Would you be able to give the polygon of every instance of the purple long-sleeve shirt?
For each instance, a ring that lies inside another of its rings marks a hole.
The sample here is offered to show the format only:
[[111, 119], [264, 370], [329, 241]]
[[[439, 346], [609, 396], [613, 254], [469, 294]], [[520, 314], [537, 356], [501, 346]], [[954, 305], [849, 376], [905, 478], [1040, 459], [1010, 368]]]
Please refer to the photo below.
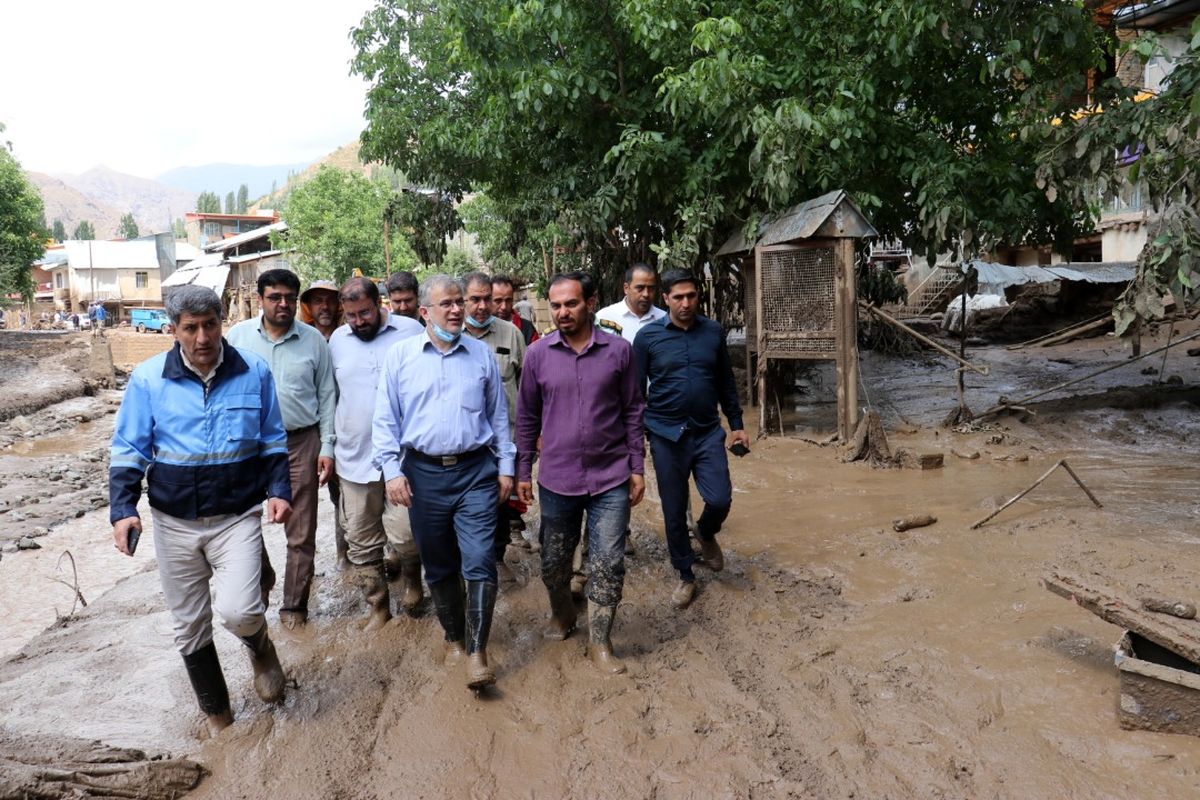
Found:
[[644, 400], [638, 385], [631, 345], [622, 338], [593, 327], [592, 338], [581, 353], [575, 353], [556, 331], [529, 345], [518, 391], [516, 435], [518, 455], [517, 481], [529, 482], [539, 435], [542, 440], [538, 483], [556, 494], [575, 496], [601, 493], [628, 481], [631, 475], [644, 473]]

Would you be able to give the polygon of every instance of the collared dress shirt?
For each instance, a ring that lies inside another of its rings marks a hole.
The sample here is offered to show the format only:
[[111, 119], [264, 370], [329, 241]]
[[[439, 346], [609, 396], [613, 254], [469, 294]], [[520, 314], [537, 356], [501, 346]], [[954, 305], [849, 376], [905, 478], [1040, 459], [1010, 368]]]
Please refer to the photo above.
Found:
[[318, 424], [321, 444], [320, 457], [334, 457], [336, 388], [328, 346], [323, 336], [313, 327], [296, 320], [288, 331], [276, 342], [264, 331], [261, 314], [255, 318], [238, 323], [227, 333], [226, 340], [236, 347], [251, 351], [266, 360], [272, 372], [285, 428], [290, 432]]
[[582, 352], [576, 353], [556, 330], [529, 347], [518, 395], [517, 442], [520, 481], [530, 481], [538, 437], [542, 438], [539, 484], [557, 494], [573, 496], [599, 494], [628, 481], [631, 474], [643, 474], [644, 461], [643, 398], [639, 387], [632, 349], [624, 339], [594, 326], [591, 339]]
[[488, 446], [498, 458], [499, 475], [511, 477], [514, 473], [515, 448], [509, 433], [507, 407], [497, 364], [488, 346], [464, 333], [445, 354], [434, 345], [427, 334], [402, 340], [387, 352], [377, 392], [373, 421], [373, 463], [382, 471], [385, 481], [401, 476], [404, 450], [411, 449], [433, 456], [460, 454]]
[[335, 416], [335, 466], [338, 477], [354, 483], [365, 484], [380, 480], [381, 474], [372, 461], [372, 422], [379, 379], [388, 350], [404, 339], [424, 333], [424, 328], [414, 320], [394, 314], [386, 314], [374, 339], [368, 342], [360, 340], [347, 324], [340, 326], [330, 336], [329, 345], [339, 397]]
[[652, 305], [646, 315], [638, 316], [630, 309], [624, 298], [617, 302], [603, 308], [596, 312], [597, 319], [613, 322], [620, 326], [622, 337], [632, 345], [638, 332], [647, 325], [661, 319], [668, 314], [664, 310]]
[[668, 316], [643, 328], [636, 337], [633, 348], [641, 387], [648, 384], [645, 421], [647, 429], [672, 441], [678, 441], [686, 431], [707, 431], [720, 423], [718, 404], [728, 420], [731, 431], [743, 429], [742, 413], [723, 329], [716, 321], [698, 314], [691, 327], [685, 330], [673, 324]]
[[[518, 384], [521, 373], [526, 350], [526, 345], [521, 332], [515, 326], [506, 324], [502, 319], [494, 318], [492, 324], [482, 329], [475, 338], [488, 346], [496, 359], [503, 385], [509, 419], [510, 438], [512, 435], [516, 417], [516, 405]], [[465, 331], [463, 335], [472, 335]]]

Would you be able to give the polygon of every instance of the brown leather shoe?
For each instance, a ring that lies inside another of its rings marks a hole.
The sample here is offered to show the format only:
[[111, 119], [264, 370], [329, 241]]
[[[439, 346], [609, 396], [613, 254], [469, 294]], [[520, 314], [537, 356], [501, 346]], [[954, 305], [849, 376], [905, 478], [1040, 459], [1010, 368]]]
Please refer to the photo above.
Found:
[[700, 539], [701, 554], [706, 565], [714, 572], [719, 572], [723, 570], [724, 566], [724, 559], [723, 552], [717, 540], [714, 538], [710, 540]]
[[671, 602], [674, 607], [678, 609], [686, 609], [693, 602], [696, 592], [695, 581], [681, 581], [672, 593], [671, 598]]
[[488, 663], [485, 649], [480, 649], [468, 656], [466, 668], [467, 686], [473, 690], [479, 690], [494, 684], [496, 680], [494, 672]]

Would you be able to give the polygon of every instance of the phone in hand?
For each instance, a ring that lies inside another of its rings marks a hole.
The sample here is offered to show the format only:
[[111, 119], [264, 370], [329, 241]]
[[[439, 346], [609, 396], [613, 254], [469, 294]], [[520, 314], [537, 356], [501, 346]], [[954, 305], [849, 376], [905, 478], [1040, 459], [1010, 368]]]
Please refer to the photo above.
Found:
[[736, 442], [728, 448], [731, 453], [740, 458], [745, 456], [750, 452], [749, 448], [741, 441]]
[[141, 529], [134, 527], [129, 529], [127, 536], [127, 546], [130, 557], [134, 555], [140, 538]]

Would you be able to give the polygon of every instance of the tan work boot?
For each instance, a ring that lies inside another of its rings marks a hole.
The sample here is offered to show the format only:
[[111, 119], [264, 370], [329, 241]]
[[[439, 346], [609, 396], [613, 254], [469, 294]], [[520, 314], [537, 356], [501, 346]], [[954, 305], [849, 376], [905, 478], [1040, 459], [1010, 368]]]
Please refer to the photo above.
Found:
[[405, 613], [412, 615], [417, 611], [423, 599], [421, 564], [419, 556], [411, 556], [401, 559], [401, 579], [402, 591], [399, 601], [399, 606]]
[[678, 609], [685, 609], [691, 604], [695, 597], [696, 591], [695, 581], [681, 581], [672, 593], [671, 598], [671, 602], [674, 607]]
[[565, 640], [576, 629], [577, 615], [573, 600], [569, 589], [560, 586], [552, 590], [548, 590], [551, 609], [551, 616], [548, 624], [543, 634], [544, 638], [552, 640]]
[[701, 538], [699, 539], [702, 557], [706, 565], [714, 572], [719, 572], [723, 570], [724, 566], [724, 559], [723, 552], [715, 537], [708, 540]]
[[361, 589], [369, 611], [368, 620], [362, 629], [367, 632], [371, 632], [381, 629], [391, 618], [389, 606], [389, 591], [382, 564], [377, 562], [372, 564], [358, 566], [356, 572], [357, 581]]
[[610, 639], [611, 629], [615, 615], [616, 606], [602, 606], [589, 601], [589, 642], [587, 646], [587, 655], [592, 664], [600, 671], [612, 675], [624, 673], [626, 669], [625, 663], [614, 655]]

